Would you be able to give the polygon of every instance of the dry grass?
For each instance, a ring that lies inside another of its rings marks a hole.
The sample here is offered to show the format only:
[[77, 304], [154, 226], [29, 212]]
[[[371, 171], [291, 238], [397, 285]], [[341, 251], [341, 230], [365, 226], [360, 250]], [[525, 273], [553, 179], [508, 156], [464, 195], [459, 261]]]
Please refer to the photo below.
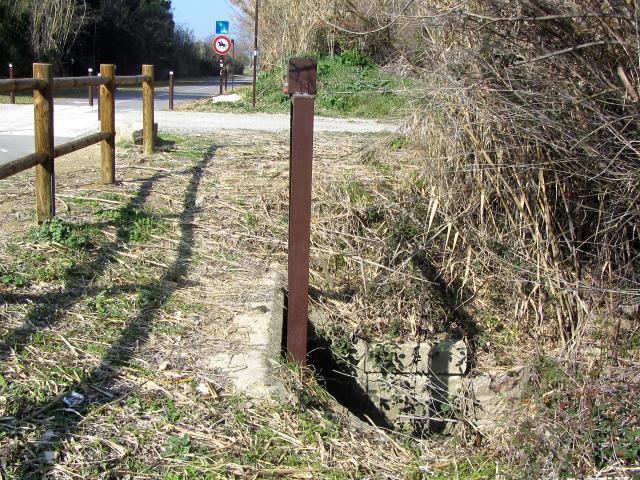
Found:
[[[32, 206], [20, 192], [30, 189], [31, 175], [26, 172], [2, 183], [1, 197], [5, 199], [4, 221], [13, 218], [11, 232], [3, 231], [1, 250], [3, 283], [0, 292], [0, 471], [7, 478], [262, 478], [406, 478], [414, 476], [419, 464], [440, 456], [441, 448], [366, 426], [349, 418], [308, 374], [283, 365], [278, 371], [289, 395], [284, 399], [251, 400], [233, 391], [224, 371], [207, 368], [202, 358], [241, 347], [240, 332], [233, 331], [233, 317], [243, 310], [247, 292], [271, 262], [284, 260], [288, 152], [287, 139], [270, 134], [246, 133], [212, 137], [173, 138], [172, 150], [143, 159], [125, 144], [118, 149], [118, 186], [97, 186], [97, 168], [81, 164], [58, 175], [59, 221], [30, 232]], [[376, 169], [362, 165], [357, 154], [372, 137], [332, 135], [318, 138], [316, 171], [322, 187], [315, 193], [318, 210], [334, 192], [329, 186], [349, 170], [365, 176]], [[67, 409], [60, 399], [73, 390], [85, 395], [84, 404]], [[315, 258], [331, 248], [315, 242]]]

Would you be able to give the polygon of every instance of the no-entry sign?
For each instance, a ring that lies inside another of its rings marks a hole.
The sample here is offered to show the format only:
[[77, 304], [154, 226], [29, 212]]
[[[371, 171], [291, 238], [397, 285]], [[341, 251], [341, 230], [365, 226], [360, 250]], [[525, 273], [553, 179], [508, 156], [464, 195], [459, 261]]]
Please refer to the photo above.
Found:
[[231, 51], [232, 45], [231, 39], [225, 35], [217, 35], [213, 41], [213, 51], [220, 55], [226, 55]]

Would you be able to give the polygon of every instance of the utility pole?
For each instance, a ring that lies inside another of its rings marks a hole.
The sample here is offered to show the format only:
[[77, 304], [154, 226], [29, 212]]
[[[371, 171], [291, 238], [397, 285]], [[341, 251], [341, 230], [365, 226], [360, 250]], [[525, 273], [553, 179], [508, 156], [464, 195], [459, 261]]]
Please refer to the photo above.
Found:
[[257, 71], [258, 43], [258, 29], [259, 7], [259, 0], [255, 0], [255, 26], [254, 41], [253, 64], [253, 94], [252, 105], [254, 109], [256, 106], [256, 93]]

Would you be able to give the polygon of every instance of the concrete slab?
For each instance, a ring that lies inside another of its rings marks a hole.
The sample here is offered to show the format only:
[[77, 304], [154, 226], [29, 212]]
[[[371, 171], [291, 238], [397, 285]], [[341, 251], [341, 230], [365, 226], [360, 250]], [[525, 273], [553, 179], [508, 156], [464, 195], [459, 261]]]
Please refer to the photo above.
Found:
[[274, 372], [273, 364], [280, 358], [282, 341], [284, 298], [283, 287], [285, 278], [282, 267], [273, 264], [263, 279], [258, 279], [251, 294], [251, 301], [244, 305], [243, 312], [235, 316], [232, 320], [235, 328], [242, 332], [244, 339], [242, 343], [236, 344], [233, 350], [219, 352], [203, 361], [207, 368], [218, 370], [230, 379], [235, 389], [255, 398], [274, 397], [283, 393], [284, 389]]

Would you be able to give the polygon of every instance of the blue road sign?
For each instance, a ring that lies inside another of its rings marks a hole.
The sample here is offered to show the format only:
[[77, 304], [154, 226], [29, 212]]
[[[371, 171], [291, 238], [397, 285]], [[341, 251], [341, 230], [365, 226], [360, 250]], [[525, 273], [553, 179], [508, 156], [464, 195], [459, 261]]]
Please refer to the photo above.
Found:
[[229, 34], [229, 21], [216, 21], [216, 34], [218, 35], [222, 34], [223, 35]]

